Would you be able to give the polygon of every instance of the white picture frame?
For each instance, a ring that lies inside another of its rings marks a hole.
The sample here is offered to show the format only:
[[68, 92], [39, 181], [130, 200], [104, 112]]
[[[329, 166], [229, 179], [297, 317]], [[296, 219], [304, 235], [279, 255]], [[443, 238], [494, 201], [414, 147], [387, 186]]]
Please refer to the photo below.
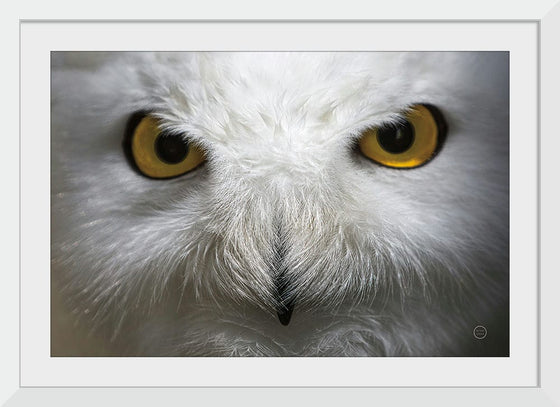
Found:
[[[418, 23], [435, 21], [459, 24], [463, 22], [490, 21], [506, 25], [521, 22], [534, 24], [537, 30], [537, 62], [539, 70], [539, 97], [535, 108], [539, 111], [537, 173], [535, 196], [538, 207], [538, 233], [536, 240], [529, 238], [528, 244], [538, 248], [540, 257], [536, 266], [538, 276], [538, 315], [533, 326], [527, 327], [538, 331], [538, 353], [536, 386], [503, 387], [426, 387], [411, 385], [407, 387], [370, 387], [366, 386], [326, 387], [240, 387], [215, 387], [210, 384], [203, 388], [185, 387], [136, 387], [133, 383], [126, 387], [65, 387], [45, 385], [22, 386], [20, 343], [20, 304], [29, 301], [29, 293], [17, 289], [20, 283], [18, 245], [15, 238], [5, 244], [7, 253], [12, 253], [6, 271], [0, 278], [9, 293], [1, 302], [5, 341], [1, 351], [0, 401], [9, 405], [115, 405], [120, 404], [151, 405], [188, 403], [210, 405], [221, 403], [250, 405], [254, 402], [272, 404], [297, 403], [304, 400], [316, 404], [336, 405], [352, 403], [354, 398], [386, 405], [416, 404], [449, 405], [497, 404], [502, 405], [560, 405], [560, 395], [558, 375], [560, 331], [557, 327], [555, 311], [560, 308], [556, 287], [560, 281], [552, 265], [555, 226], [558, 226], [558, 215], [554, 212], [560, 203], [554, 195], [556, 150], [558, 141], [554, 139], [555, 129], [555, 99], [560, 87], [557, 79], [560, 65], [556, 41], [560, 25], [560, 5], [556, 0], [521, 6], [509, 6], [506, 2], [465, 6], [449, 5], [438, 12], [439, 4], [427, 4], [427, 11], [404, 3], [383, 9], [378, 13], [348, 13], [349, 6], [339, 11], [329, 8], [319, 16], [318, 23], [343, 19], [345, 23], [374, 22], [368, 18], [368, 14], [375, 15], [376, 22], [393, 22], [413, 19]], [[42, 10], [37, 15], [26, 8], [25, 13], [3, 17], [10, 23], [4, 38], [14, 37], [18, 19], [20, 34], [22, 24], [39, 21], [26, 18], [46, 18], [41, 24], [52, 24], [60, 11]], [[239, 11], [229, 9], [231, 15], [225, 15], [223, 10], [214, 15], [210, 4], [206, 10], [190, 15], [191, 21], [201, 20], [198, 24], [209, 24], [207, 17], [240, 19], [243, 15]], [[12, 237], [17, 235], [26, 212], [21, 209], [19, 223], [13, 214], [19, 210], [18, 202], [10, 203], [5, 212], [11, 215], [5, 220]], [[262, 24], [277, 24], [269, 20], [293, 20], [294, 16], [277, 9], [261, 14], [253, 14], [251, 19], [262, 20]], [[14, 118], [19, 116], [15, 99], [20, 92], [22, 84], [13, 83], [11, 103], [3, 102], [4, 111]], [[11, 175], [7, 184], [12, 196], [19, 196], [20, 179], [13, 174], [18, 164], [13, 164], [2, 173]], [[134, 21], [169, 17], [156, 13], [130, 15]], [[34, 164], [28, 155], [20, 155], [20, 171], [27, 169]], [[20, 44], [12, 44], [13, 61], [20, 60]], [[5, 148], [10, 152], [18, 149], [17, 140], [8, 140]], [[12, 135], [21, 132], [21, 123], [15, 122], [10, 130]], [[14, 64], [10, 73], [17, 75], [22, 66]], [[107, 17], [92, 12], [88, 18], [99, 19]], [[38, 343], [39, 348], [48, 350], [50, 344]], [[48, 227], [48, 212], [42, 227]], [[76, 27], [88, 22], [75, 20]], [[301, 23], [316, 24], [309, 20]]]

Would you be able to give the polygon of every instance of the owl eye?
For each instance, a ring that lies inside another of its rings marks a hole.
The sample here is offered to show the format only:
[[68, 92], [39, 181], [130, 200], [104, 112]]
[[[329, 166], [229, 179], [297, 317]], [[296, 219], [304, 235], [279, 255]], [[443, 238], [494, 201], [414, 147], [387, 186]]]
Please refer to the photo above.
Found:
[[385, 166], [397, 168], [412, 168], [417, 167], [427, 162], [435, 156], [439, 150], [445, 137], [446, 127], [442, 114], [434, 106], [418, 104], [412, 107], [402, 122], [369, 129], [363, 133], [359, 141], [359, 147], [363, 155], [372, 160]]
[[183, 135], [170, 132], [160, 129], [158, 119], [150, 115], [146, 115], [141, 118], [131, 134], [130, 147], [132, 159], [140, 171], [145, 175], [152, 178], [169, 178], [184, 174], [194, 169], [204, 162], [205, 156], [202, 150], [192, 143], [189, 142]]

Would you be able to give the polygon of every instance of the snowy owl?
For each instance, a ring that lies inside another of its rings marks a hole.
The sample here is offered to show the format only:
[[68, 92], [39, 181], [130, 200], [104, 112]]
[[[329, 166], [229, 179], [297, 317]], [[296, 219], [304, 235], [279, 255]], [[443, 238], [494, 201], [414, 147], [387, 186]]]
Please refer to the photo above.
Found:
[[51, 199], [52, 355], [219, 356], [509, 356], [509, 58], [508, 52], [209, 52], [54, 52], [52, 56], [51, 121]]

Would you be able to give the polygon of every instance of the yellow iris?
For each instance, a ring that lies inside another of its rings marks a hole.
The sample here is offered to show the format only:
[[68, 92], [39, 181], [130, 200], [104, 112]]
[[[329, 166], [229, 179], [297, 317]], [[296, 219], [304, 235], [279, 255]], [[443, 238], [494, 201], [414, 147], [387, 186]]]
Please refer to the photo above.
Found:
[[160, 131], [157, 119], [147, 114], [139, 123], [133, 133], [131, 147], [133, 159], [141, 172], [147, 176], [154, 178], [169, 178], [181, 175], [194, 169], [204, 162], [205, 158], [204, 153], [195, 145], [187, 142], [185, 138], [180, 135]]
[[412, 107], [406, 115], [405, 120], [401, 123], [366, 130], [359, 141], [360, 150], [365, 156], [385, 166], [397, 168], [412, 168], [420, 166], [430, 160], [436, 153], [444, 135], [444, 127], [437, 111], [432, 107], [419, 104]]

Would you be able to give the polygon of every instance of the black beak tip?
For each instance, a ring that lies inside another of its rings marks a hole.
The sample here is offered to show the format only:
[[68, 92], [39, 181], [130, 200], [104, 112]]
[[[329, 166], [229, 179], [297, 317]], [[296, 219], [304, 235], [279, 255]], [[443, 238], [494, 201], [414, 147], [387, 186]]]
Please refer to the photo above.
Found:
[[290, 322], [293, 310], [293, 306], [291, 306], [287, 308], [284, 308], [280, 311], [277, 313], [279, 320], [282, 325], [287, 326]]

